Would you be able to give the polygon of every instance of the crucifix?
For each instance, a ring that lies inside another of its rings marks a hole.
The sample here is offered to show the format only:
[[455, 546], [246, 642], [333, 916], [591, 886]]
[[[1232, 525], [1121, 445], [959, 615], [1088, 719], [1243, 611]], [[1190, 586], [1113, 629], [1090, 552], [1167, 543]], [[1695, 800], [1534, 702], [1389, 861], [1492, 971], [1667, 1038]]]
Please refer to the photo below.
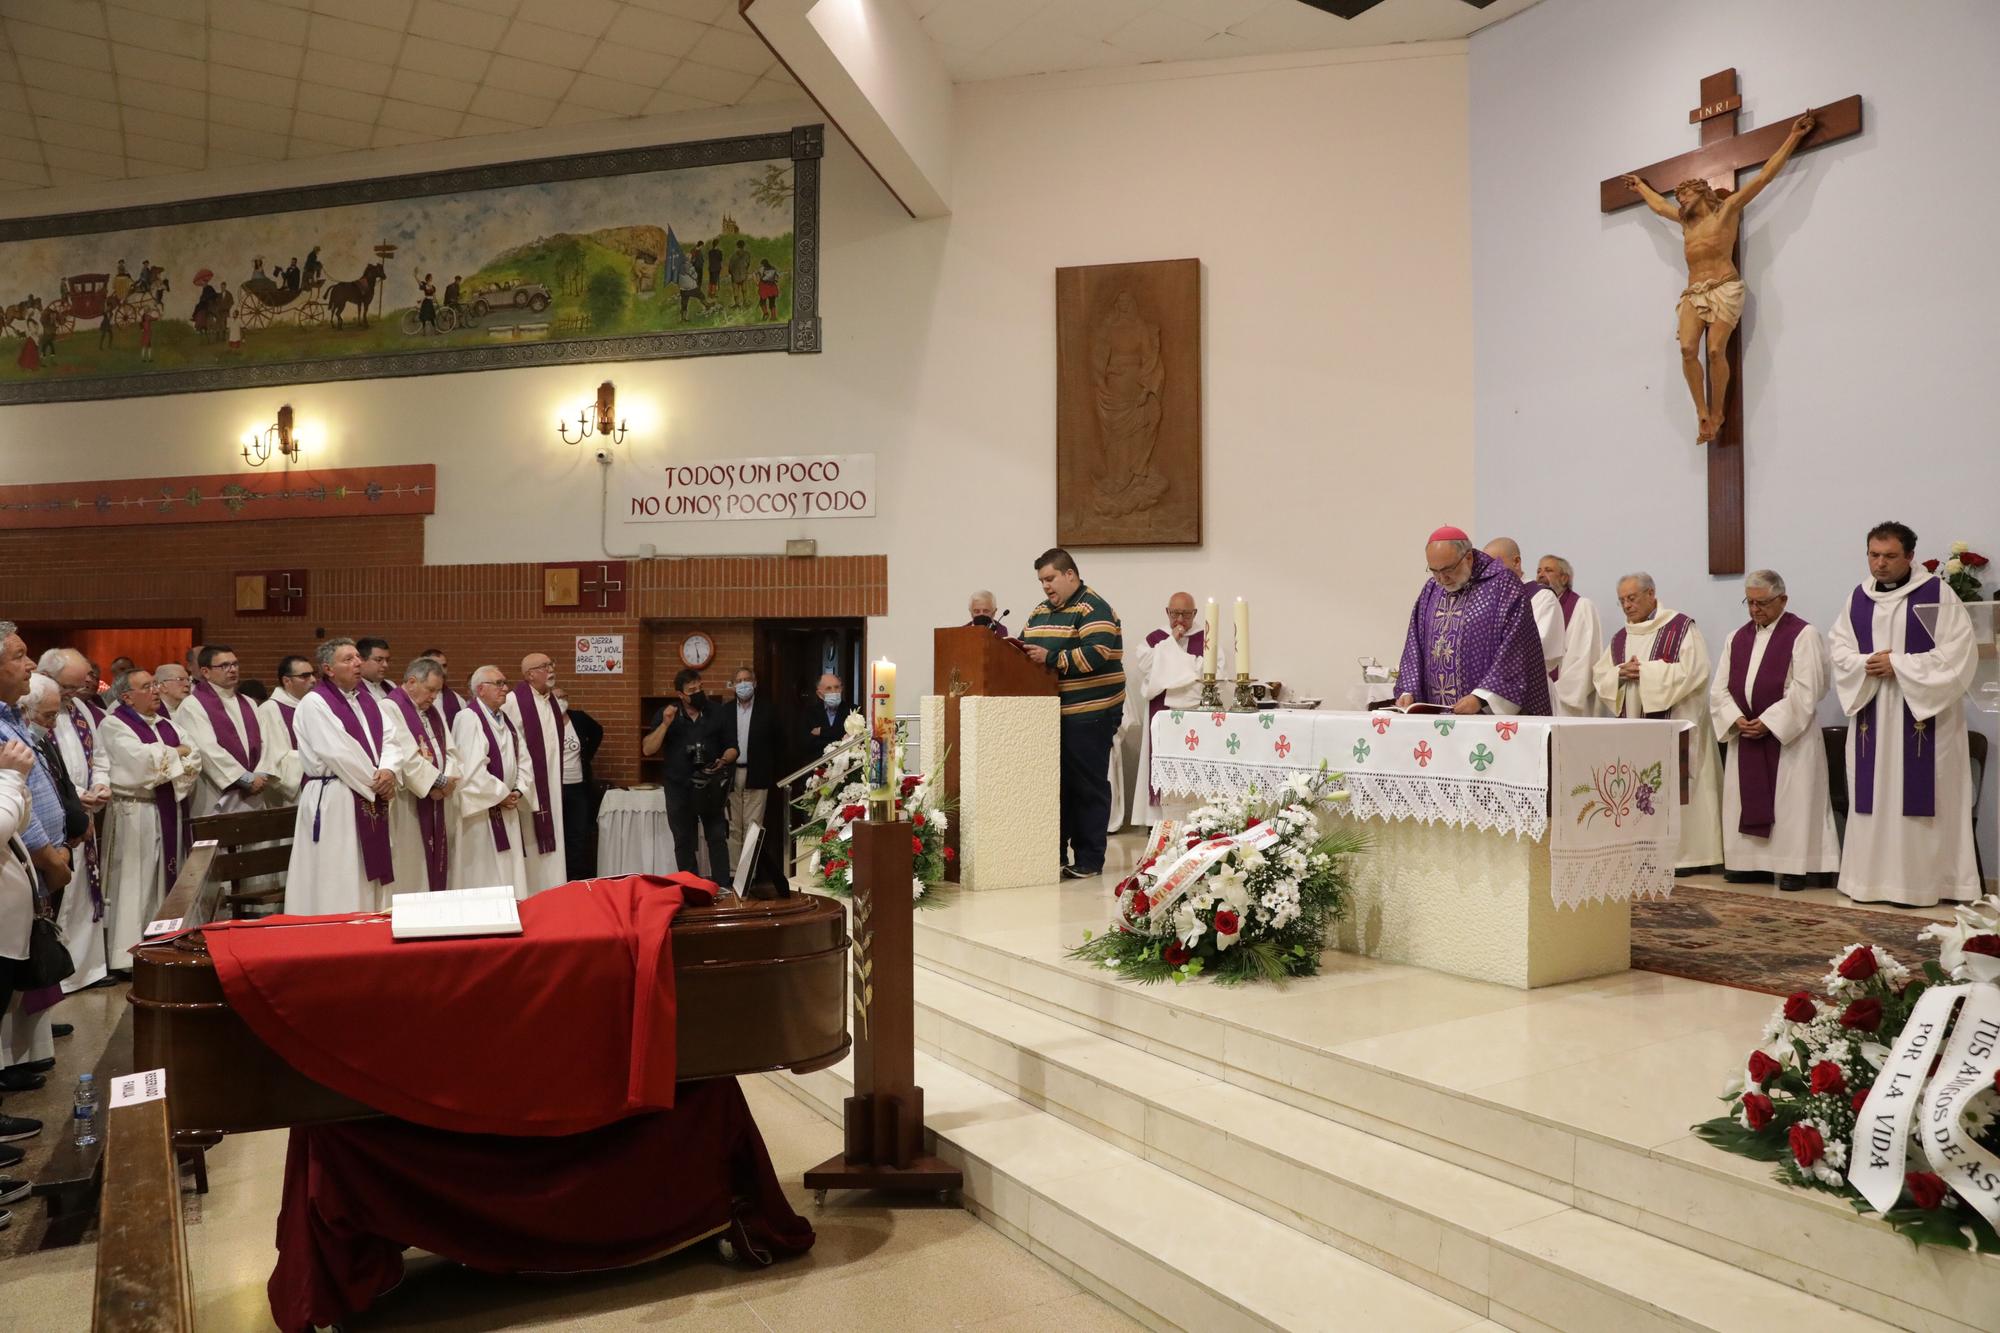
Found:
[[608, 609], [611, 603], [611, 594], [623, 590], [622, 580], [612, 579], [608, 565], [600, 564], [596, 578], [583, 583], [580, 590], [585, 594], [596, 593], [599, 609]]
[[[1744, 570], [1741, 337], [1733, 337], [1744, 299], [1737, 234], [1743, 204], [1772, 177], [1794, 151], [1807, 151], [1860, 133], [1862, 119], [1859, 95], [1741, 134], [1736, 127], [1742, 103], [1733, 67], [1701, 80], [1701, 105], [1689, 112], [1689, 122], [1701, 126], [1699, 149], [1600, 182], [1600, 211], [1608, 214], [1641, 201], [1684, 226], [1690, 279], [1679, 306], [1683, 363], [1700, 418], [1699, 440], [1708, 450], [1709, 573], [1734, 574]], [[1737, 191], [1738, 172], [1765, 166], [1751, 187]]]
[[279, 614], [289, 615], [293, 613], [293, 599], [303, 600], [305, 589], [294, 585], [292, 571], [282, 571], [269, 593], [270, 597], [277, 600]]

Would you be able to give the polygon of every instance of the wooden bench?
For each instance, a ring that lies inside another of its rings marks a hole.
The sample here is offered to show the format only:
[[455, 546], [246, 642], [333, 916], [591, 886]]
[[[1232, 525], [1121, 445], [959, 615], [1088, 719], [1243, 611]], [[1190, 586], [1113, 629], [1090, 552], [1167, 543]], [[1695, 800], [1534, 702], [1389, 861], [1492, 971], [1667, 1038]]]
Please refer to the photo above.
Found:
[[[171, 1139], [167, 1100], [160, 1098], [104, 1111], [100, 1133], [104, 1146], [93, 1321], [96, 1333], [183, 1333], [194, 1328], [192, 1288], [181, 1202], [179, 1172]], [[111, 1087], [102, 1089], [108, 1105]]]
[[[221, 903], [229, 916], [238, 917], [263, 914], [282, 908], [284, 892], [282, 878], [288, 868], [296, 816], [295, 806], [208, 816], [192, 820], [192, 837], [197, 843], [211, 840], [216, 843], [216, 855], [211, 877], [227, 886]], [[281, 878], [277, 885], [249, 887], [254, 878], [274, 875]], [[162, 908], [162, 917], [174, 915]]]
[[[33, 1195], [45, 1200], [47, 1226], [39, 1248], [49, 1249], [78, 1243], [95, 1213], [103, 1182], [103, 1157], [106, 1137], [100, 1129], [98, 1144], [80, 1148], [75, 1145], [73, 1128], [68, 1120], [47, 1127], [58, 1134], [50, 1158], [33, 1186]], [[174, 886], [160, 909], [160, 919], [191, 916], [203, 910], [198, 903], [217, 853], [214, 847], [197, 844], [184, 859]], [[129, 1006], [120, 1018], [92, 1073], [101, 1098], [106, 1098], [112, 1078], [133, 1072], [133, 1018]], [[191, 1142], [176, 1146], [180, 1161], [193, 1169], [197, 1192], [207, 1193], [205, 1145]]]

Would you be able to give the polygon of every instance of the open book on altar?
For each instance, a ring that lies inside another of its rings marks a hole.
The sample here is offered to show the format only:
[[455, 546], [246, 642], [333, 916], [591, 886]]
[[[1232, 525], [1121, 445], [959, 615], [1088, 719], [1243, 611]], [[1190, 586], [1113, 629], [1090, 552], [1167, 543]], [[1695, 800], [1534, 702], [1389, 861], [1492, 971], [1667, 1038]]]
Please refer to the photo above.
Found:
[[1369, 712], [1389, 712], [1422, 715], [1451, 713], [1452, 709], [1448, 706], [1419, 701], [1406, 706], [1393, 703], [1377, 704], [1370, 707]]
[[523, 930], [513, 887], [504, 885], [453, 890], [393, 894], [391, 908], [392, 936], [395, 940], [521, 934]]

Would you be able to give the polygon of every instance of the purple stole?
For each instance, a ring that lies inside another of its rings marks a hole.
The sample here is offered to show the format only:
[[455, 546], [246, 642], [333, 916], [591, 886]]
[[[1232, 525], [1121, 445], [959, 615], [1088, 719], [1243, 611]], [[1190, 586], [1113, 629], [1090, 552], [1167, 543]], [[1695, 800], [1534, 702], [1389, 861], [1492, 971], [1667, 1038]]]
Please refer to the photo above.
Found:
[[[1906, 701], [1902, 709], [1904, 769], [1902, 815], [1928, 817], [1936, 815], [1935, 751], [1923, 745], [1929, 722], [1916, 720]], [[1854, 812], [1874, 814], [1878, 699], [1872, 696], [1857, 716], [1855, 737]], [[1917, 614], [1917, 606], [1939, 603], [1941, 580], [1932, 578], [1906, 597], [1905, 654], [1933, 651], [1936, 642]], [[1850, 617], [1859, 653], [1866, 657], [1875, 651], [1872, 624], [1874, 603], [1863, 584], [1857, 587], [1851, 598]]]
[[193, 695], [204, 711], [219, 744], [246, 773], [253, 772], [262, 756], [261, 730], [257, 723], [254, 707], [240, 693], [235, 699], [243, 724], [240, 731], [226, 710], [219, 692], [206, 680], [194, 683]]
[[[504, 784], [504, 766], [497, 750], [497, 739], [484, 708], [474, 708], [489, 746], [486, 767], [487, 772]], [[511, 845], [505, 830], [506, 822], [502, 809], [496, 804], [488, 809], [490, 826], [496, 849], [503, 852], [510, 850]], [[502, 712], [499, 717], [507, 727], [511, 738], [518, 742], [518, 734], [511, 720]]]
[[[1695, 623], [1683, 613], [1678, 614], [1656, 633], [1648, 656], [1651, 661], [1677, 662], [1688, 632]], [[1626, 660], [1625, 653], [1627, 630], [1621, 627], [1614, 635], [1611, 647], [1611, 655], [1614, 663], [1622, 663]], [[1669, 715], [1666, 711], [1646, 714], [1648, 718], [1663, 719]]]
[[[100, 851], [97, 836], [96, 820], [92, 819], [87, 826], [83, 846], [87, 880], [92, 897], [94, 922], [103, 920], [104, 900], [101, 879]], [[95, 738], [92, 724], [84, 715], [75, 699], [66, 704], [72, 725], [76, 732], [85, 758], [85, 768], [88, 775], [94, 757]], [[87, 775], [84, 786], [90, 786]]]
[[[1561, 593], [1558, 598], [1562, 613], [1565, 630], [1570, 626], [1575, 609], [1580, 600], [1579, 595], [1572, 590]], [[1551, 681], [1559, 680], [1560, 674], [1560, 664], [1556, 669], [1550, 672], [1549, 677]]]
[[[1754, 681], [1750, 680], [1748, 666], [1757, 634], [1754, 623], [1737, 632], [1731, 643], [1727, 682], [1727, 690], [1744, 718], [1756, 719], [1782, 699], [1797, 639], [1806, 627], [1806, 621], [1787, 611], [1775, 624]], [[1767, 733], [1763, 737], [1737, 737], [1740, 808], [1739, 831], [1746, 836], [1769, 838], [1775, 819], [1775, 794], [1782, 744], [1776, 736]]]
[[[189, 842], [188, 806], [175, 798], [172, 781], [165, 781], [153, 788], [153, 800], [160, 822], [166, 886], [170, 891], [177, 877], [182, 850]], [[128, 705], [121, 705], [113, 714], [146, 743], [162, 743], [175, 748], [182, 743], [172, 723], [162, 714], [152, 724]]]
[[[360, 717], [337, 688], [324, 681], [315, 684], [313, 692], [323, 698], [333, 716], [373, 763], [380, 765], [385, 733], [380, 705], [363, 682], [356, 695], [360, 708]], [[393, 855], [386, 812], [375, 799], [366, 799], [350, 790], [354, 806], [357, 835], [365, 875], [369, 880], [384, 884], [394, 882]], [[325, 804], [323, 796], [315, 812], [313, 839], [318, 841], [320, 819]], [[338, 777], [327, 776], [319, 780], [339, 783]]]
[[293, 749], [297, 748], [295, 724], [295, 718], [296, 704], [290, 705], [279, 701], [276, 706], [287, 733], [288, 739]]
[[466, 705], [448, 687], [441, 691], [437, 704], [442, 710], [447, 728], [455, 723], [456, 718]]
[[[1188, 635], [1183, 647], [1192, 656], [1201, 657], [1205, 650], [1205, 630]], [[1153, 718], [1165, 708], [1164, 692], [1148, 699], [1147, 726], [1147, 736], [1150, 737]], [[1157, 629], [1148, 634], [1146, 642], [1150, 647], [1157, 648], [1161, 643], [1171, 641], [1171, 634], [1163, 629]], [[1149, 782], [1149, 791], [1154, 805], [1159, 804], [1160, 796], [1158, 789], [1151, 787]]]
[[[430, 890], [435, 891], [445, 888], [448, 872], [448, 851], [445, 832], [443, 802], [429, 799], [427, 795], [417, 794], [414, 800]], [[442, 773], [445, 760], [444, 740], [434, 715], [428, 708], [421, 716], [403, 688], [397, 687], [390, 695], [390, 701], [397, 706], [421, 753]]]
[[[538, 809], [532, 814], [537, 854], [553, 854], [557, 847], [554, 805], [560, 804], [560, 771], [554, 789], [548, 783], [547, 763], [543, 734], [534, 689], [524, 680], [512, 690], [521, 714], [521, 731], [527, 743], [538, 794]], [[557, 752], [560, 756], [566, 736], [567, 721], [562, 709], [551, 696], [551, 706], [556, 719]], [[553, 803], [550, 798], [551, 790], [557, 796]]]
[[95, 695], [85, 695], [83, 701], [95, 723], [101, 724], [108, 714], [107, 710], [99, 698]]

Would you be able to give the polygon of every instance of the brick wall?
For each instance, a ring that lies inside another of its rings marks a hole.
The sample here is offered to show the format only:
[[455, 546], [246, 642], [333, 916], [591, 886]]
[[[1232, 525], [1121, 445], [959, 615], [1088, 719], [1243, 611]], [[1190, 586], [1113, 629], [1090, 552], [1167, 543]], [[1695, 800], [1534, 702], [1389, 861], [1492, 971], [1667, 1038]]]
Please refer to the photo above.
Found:
[[[398, 668], [423, 647], [443, 648], [459, 687], [477, 666], [491, 663], [516, 677], [523, 656], [549, 652], [574, 706], [587, 710], [607, 731], [596, 773], [611, 783], [637, 780], [640, 699], [670, 691], [684, 637], [699, 628], [718, 646], [711, 670], [724, 673], [754, 658], [754, 622], [761, 618], [881, 616], [887, 613], [887, 557], [726, 557], [632, 563], [627, 612], [543, 611], [541, 564], [424, 565], [421, 515], [103, 529], [72, 533], [44, 530], [0, 530], [0, 619], [87, 625], [126, 621], [182, 623], [195, 627], [202, 640], [235, 647], [249, 675], [272, 683], [280, 655], [312, 652], [320, 628], [329, 636], [388, 638]], [[233, 608], [233, 573], [268, 568], [308, 569], [308, 612], [302, 617], [238, 617]], [[629, 664], [622, 675], [578, 677], [570, 640], [579, 634], [624, 634]]]

